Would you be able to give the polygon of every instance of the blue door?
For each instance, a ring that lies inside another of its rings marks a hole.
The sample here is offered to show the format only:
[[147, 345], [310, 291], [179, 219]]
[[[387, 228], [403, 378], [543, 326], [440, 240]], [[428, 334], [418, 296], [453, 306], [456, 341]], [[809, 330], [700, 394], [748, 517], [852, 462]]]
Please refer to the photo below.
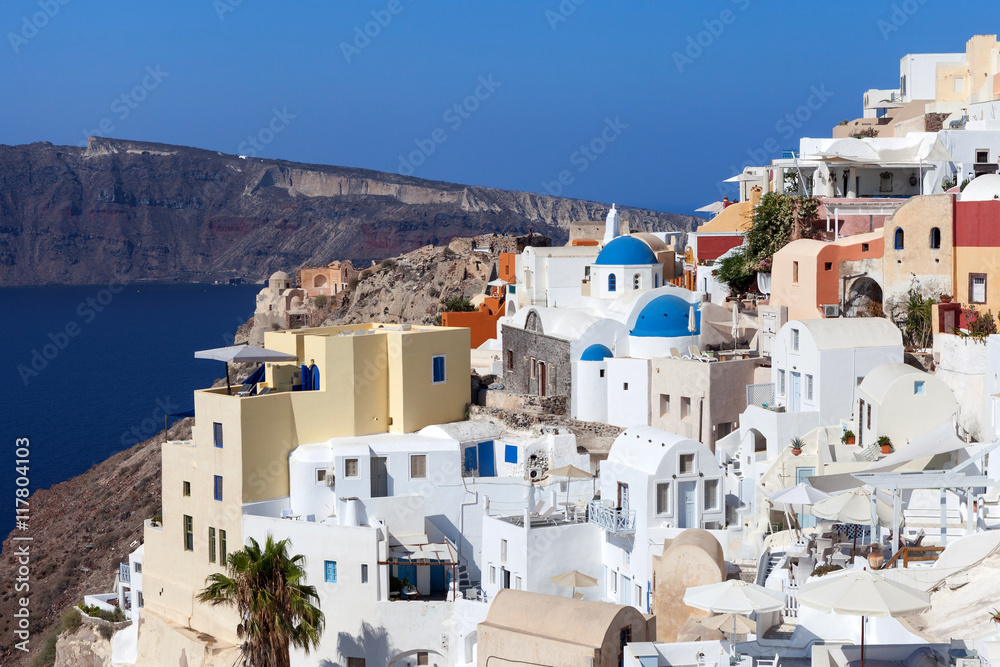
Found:
[[447, 591], [448, 584], [450, 579], [449, 574], [447, 571], [448, 567], [444, 565], [438, 565], [432, 564], [430, 567], [430, 583], [431, 593]]
[[801, 374], [797, 372], [791, 372], [791, 383], [789, 399], [790, 401], [790, 411], [795, 412], [800, 411], [801, 397]]
[[396, 576], [402, 584], [402, 582], [407, 581], [409, 585], [417, 586], [417, 566], [414, 564], [409, 564], [405, 565], [401, 564], [397, 566], [397, 572]]
[[479, 477], [491, 477], [495, 476], [495, 468], [494, 445], [494, 441], [478, 442], [478, 451]]
[[[808, 477], [815, 476], [816, 472], [815, 467], [796, 467], [796, 483], [808, 483]], [[799, 512], [797, 516], [801, 528], [816, 527], [816, 517], [810, 514]]]
[[678, 483], [678, 528], [697, 528], [697, 516], [696, 499], [697, 481], [686, 481]]

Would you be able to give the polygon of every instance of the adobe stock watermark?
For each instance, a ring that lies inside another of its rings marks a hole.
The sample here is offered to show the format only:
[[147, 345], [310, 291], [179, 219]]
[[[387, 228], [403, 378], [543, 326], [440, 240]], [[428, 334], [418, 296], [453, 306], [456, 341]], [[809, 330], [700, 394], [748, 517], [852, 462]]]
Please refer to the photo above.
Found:
[[104, 311], [124, 288], [121, 282], [114, 279], [108, 285], [80, 302], [74, 310], [79, 319], [70, 319], [58, 330], [49, 332], [44, 343], [32, 349], [28, 361], [17, 365], [17, 373], [26, 387], [31, 380], [37, 377], [65, 350], [69, 347], [73, 339], [82, 333], [81, 321], [84, 325], [92, 323], [100, 313]]
[[16, 32], [8, 32], [7, 37], [13, 51], [16, 55], [23, 46], [27, 45], [29, 41], [38, 35], [40, 30], [47, 26], [52, 19], [59, 14], [63, 6], [67, 5], [72, 0], [38, 0], [37, 4], [39, 11], [23, 16], [20, 29]]
[[586, 2], [586, 0], [561, 0], [555, 9], [546, 9], [544, 15], [549, 24], [551, 29], [555, 31], [561, 23], [566, 22], [576, 11], [578, 7]]
[[159, 64], [155, 66], [148, 66], [144, 69], [146, 73], [139, 83], [126, 92], [115, 98], [110, 105], [110, 110], [114, 117], [108, 115], [99, 121], [96, 128], [91, 130], [83, 129], [84, 140], [78, 145], [86, 147], [90, 136], [97, 136], [106, 137], [117, 130], [114, 118], [121, 122], [125, 121], [169, 75]]
[[[502, 83], [494, 80], [493, 75], [478, 76], [478, 84], [470, 95], [446, 108], [442, 114], [442, 121], [453, 131], [457, 131], [479, 108], [481, 103], [491, 97], [497, 88], [501, 87]], [[447, 141], [449, 136], [444, 127], [436, 127], [426, 138], [413, 140], [416, 148], [406, 155], [400, 154], [399, 158], [398, 173], [408, 176], [413, 174], [417, 168], [426, 162], [427, 158], [434, 154], [439, 146]]]
[[297, 114], [289, 113], [286, 106], [281, 109], [273, 108], [271, 119], [255, 134], [247, 136], [246, 140], [237, 145], [237, 152], [240, 157], [254, 157], [263, 152], [267, 146], [273, 142], [278, 134], [284, 131]]
[[[612, 120], [609, 116], [605, 118], [604, 126], [596, 136], [588, 142], [579, 146], [569, 157], [569, 163], [575, 167], [576, 173], [581, 174], [585, 172], [597, 158], [605, 152], [610, 144], [614, 143], [629, 126], [621, 121], [619, 115]], [[560, 196], [564, 188], [571, 185], [575, 180], [574, 172], [569, 169], [562, 169], [553, 181], [542, 181], [541, 188], [551, 196]]]
[[156, 406], [150, 416], [145, 418], [138, 424], [121, 433], [120, 441], [123, 446], [130, 447], [138, 444], [156, 435], [160, 430], [159, 425], [163, 419], [179, 411], [179, 406], [171, 402], [171, 398], [168, 396], [163, 399], [155, 399]]
[[876, 24], [882, 36], [884, 41], [888, 41], [891, 34], [900, 30], [900, 28], [908, 22], [910, 18], [918, 12], [921, 7], [927, 3], [927, 0], [904, 0], [903, 2], [891, 5], [891, 11], [887, 19], [879, 19]]
[[401, 0], [390, 0], [384, 9], [369, 11], [373, 19], [361, 25], [355, 26], [351, 42], [341, 41], [339, 47], [347, 63], [351, 64], [352, 60], [371, 44], [373, 39], [377, 38], [391, 23], [394, 17], [400, 14], [405, 8]]
[[[692, 64], [703, 55], [706, 49], [710, 48], [725, 30], [726, 26], [733, 24], [739, 15], [732, 9], [726, 7], [715, 18], [703, 20], [702, 25], [706, 28], [693, 35], [688, 35], [684, 52], [674, 51], [671, 56], [679, 73], [683, 73], [686, 67]], [[730, 0], [739, 11], [744, 11], [751, 5], [751, 0]]]
[[15, 466], [15, 483], [16, 487], [14, 503], [16, 520], [16, 528], [21, 534], [11, 533], [11, 546], [15, 549], [10, 561], [17, 566], [14, 581], [14, 592], [23, 595], [13, 600], [12, 604], [16, 601], [16, 611], [12, 614], [16, 621], [14, 625], [14, 635], [19, 641], [14, 642], [15, 649], [28, 653], [29, 649], [31, 614], [30, 606], [31, 570], [31, 561], [30, 544], [33, 538], [23, 533], [29, 532], [30, 507], [28, 499], [30, 495], [30, 440], [26, 438], [16, 438], [14, 444]]
[[[774, 124], [774, 130], [786, 141], [794, 137], [799, 129], [817, 113], [835, 93], [828, 90], [825, 84], [810, 86], [810, 92], [804, 103], [780, 117]], [[745, 150], [749, 159], [743, 162], [741, 166], [730, 165], [729, 175], [742, 173], [746, 167], [755, 166], [765, 166], [770, 164], [772, 158], [781, 154], [782, 149], [778, 139], [773, 135], [764, 140], [759, 148]], [[716, 184], [720, 195], [730, 195], [731, 184], [720, 182]]]
[[225, 20], [226, 14], [234, 12], [236, 8], [242, 4], [243, 0], [213, 0], [212, 5], [220, 22]]

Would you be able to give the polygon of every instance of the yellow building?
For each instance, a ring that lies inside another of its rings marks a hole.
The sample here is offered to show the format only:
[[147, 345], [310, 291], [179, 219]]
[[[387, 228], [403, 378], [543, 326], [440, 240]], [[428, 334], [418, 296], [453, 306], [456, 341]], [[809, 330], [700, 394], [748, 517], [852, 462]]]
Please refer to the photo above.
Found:
[[[229, 395], [225, 388], [195, 391], [195, 424], [190, 441], [164, 443], [162, 454], [162, 522], [145, 526], [144, 603], [139, 643], [140, 657], [163, 656], [162, 661], [146, 664], [175, 664], [183, 649], [190, 664], [232, 664], [231, 648], [237, 644], [235, 612], [194, 601], [209, 575], [222, 570], [226, 554], [243, 547], [241, 521], [245, 504], [266, 502], [289, 495], [288, 455], [301, 444], [324, 442], [331, 438], [389, 432], [410, 433], [429, 425], [463, 420], [469, 399], [470, 337], [469, 329], [366, 324], [265, 333], [265, 347], [297, 355], [298, 363], [269, 364], [266, 373], [267, 393], [250, 396]], [[319, 377], [319, 389], [306, 391], [291, 390], [300, 364], [315, 364]]]

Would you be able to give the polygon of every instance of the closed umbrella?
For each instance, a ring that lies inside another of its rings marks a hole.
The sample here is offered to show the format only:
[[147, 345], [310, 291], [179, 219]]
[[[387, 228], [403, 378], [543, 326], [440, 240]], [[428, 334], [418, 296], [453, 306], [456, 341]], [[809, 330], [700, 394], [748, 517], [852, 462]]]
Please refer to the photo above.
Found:
[[737, 349], [740, 330], [740, 318], [739, 301], [734, 301], [732, 312], [733, 316], [732, 327], [732, 334], [734, 341], [734, 351]]
[[556, 585], [572, 587], [572, 597], [575, 597], [576, 588], [581, 587], [592, 587], [598, 585], [597, 579], [581, 573], [575, 569], [566, 573], [550, 577], [550, 582]]
[[231, 387], [229, 371], [229, 364], [234, 362], [245, 363], [284, 362], [294, 362], [298, 360], [296, 355], [273, 350], [245, 345], [236, 345], [227, 347], [196, 351], [194, 357], [200, 359], [210, 359], [226, 362], [227, 384], [227, 390], [231, 395]]
[[688, 331], [691, 333], [695, 333], [697, 330], [697, 321], [696, 317], [695, 306], [691, 305], [689, 309], [688, 326]]
[[844, 615], [858, 615], [862, 617], [861, 643], [861, 667], [864, 667], [864, 644], [865, 616], [883, 616], [899, 617], [920, 613], [930, 607], [930, 594], [891, 580], [871, 570], [850, 570], [843, 574], [831, 574], [802, 585], [796, 595], [799, 603], [826, 613], [834, 613]]

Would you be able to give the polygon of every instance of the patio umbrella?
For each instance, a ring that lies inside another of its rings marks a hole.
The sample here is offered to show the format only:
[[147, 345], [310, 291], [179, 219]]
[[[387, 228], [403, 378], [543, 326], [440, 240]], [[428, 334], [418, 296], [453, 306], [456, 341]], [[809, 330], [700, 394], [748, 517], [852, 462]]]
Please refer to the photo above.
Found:
[[760, 179], [762, 177], [749, 174], [745, 173], [741, 173], [726, 179], [722, 182], [730, 182], [737, 183], [751, 181]]
[[[872, 525], [871, 492], [863, 487], [857, 487], [834, 495], [827, 499], [816, 502], [808, 512], [822, 519], [833, 520], [845, 523]], [[879, 525], [888, 526], [892, 524], [893, 511], [889, 504], [876, 497], [876, 517]]]
[[677, 637], [677, 642], [713, 641], [717, 641], [725, 639], [724, 635], [717, 629], [713, 629], [705, 626], [702, 622], [709, 619], [698, 619], [690, 616], [678, 632]]
[[555, 477], [562, 477], [567, 478], [567, 488], [566, 497], [567, 509], [569, 502], [569, 479], [589, 479], [594, 476], [588, 472], [582, 470], [571, 465], [567, 465], [559, 468], [551, 469], [547, 471], [548, 476]]
[[688, 331], [691, 333], [695, 333], [697, 330], [697, 323], [695, 310], [695, 306], [691, 305], [689, 309], [688, 322]]
[[229, 369], [229, 364], [234, 362], [245, 363], [284, 362], [294, 362], [298, 360], [296, 355], [263, 348], [254, 347], [247, 345], [236, 345], [227, 347], [196, 351], [194, 355], [196, 359], [209, 359], [226, 362], [227, 390], [231, 395], [231, 387]]
[[768, 496], [770, 500], [777, 503], [781, 503], [785, 505], [799, 505], [799, 514], [804, 513], [804, 506], [810, 506], [830, 498], [830, 495], [804, 482], [800, 482], [795, 486], [783, 489], [773, 493]]
[[717, 201], [710, 204], [703, 206], [694, 210], [697, 212], [706, 212], [716, 214], [721, 212], [725, 207], [722, 201]]
[[562, 586], [573, 587], [572, 597], [575, 597], [576, 588], [581, 587], [592, 587], [598, 585], [597, 579], [581, 573], [575, 569], [566, 573], [550, 577], [551, 583]]
[[899, 617], [920, 613], [930, 607], [930, 594], [890, 580], [872, 570], [850, 570], [840, 575], [829, 575], [802, 585], [797, 594], [797, 599], [799, 603], [826, 613], [834, 613], [844, 615], [860, 615], [862, 619], [861, 640], [861, 667], [864, 667], [864, 638], [865, 616], [884, 616]]
[[747, 634], [756, 631], [756, 624], [744, 615], [729, 613], [724, 613], [701, 620], [701, 624], [707, 628], [728, 631], [732, 627], [732, 634]]
[[718, 614], [732, 613], [746, 615], [757, 612], [771, 612], [785, 609], [785, 598], [783, 593], [738, 580], [728, 580], [722, 582], [687, 588], [682, 602], [688, 606]]

